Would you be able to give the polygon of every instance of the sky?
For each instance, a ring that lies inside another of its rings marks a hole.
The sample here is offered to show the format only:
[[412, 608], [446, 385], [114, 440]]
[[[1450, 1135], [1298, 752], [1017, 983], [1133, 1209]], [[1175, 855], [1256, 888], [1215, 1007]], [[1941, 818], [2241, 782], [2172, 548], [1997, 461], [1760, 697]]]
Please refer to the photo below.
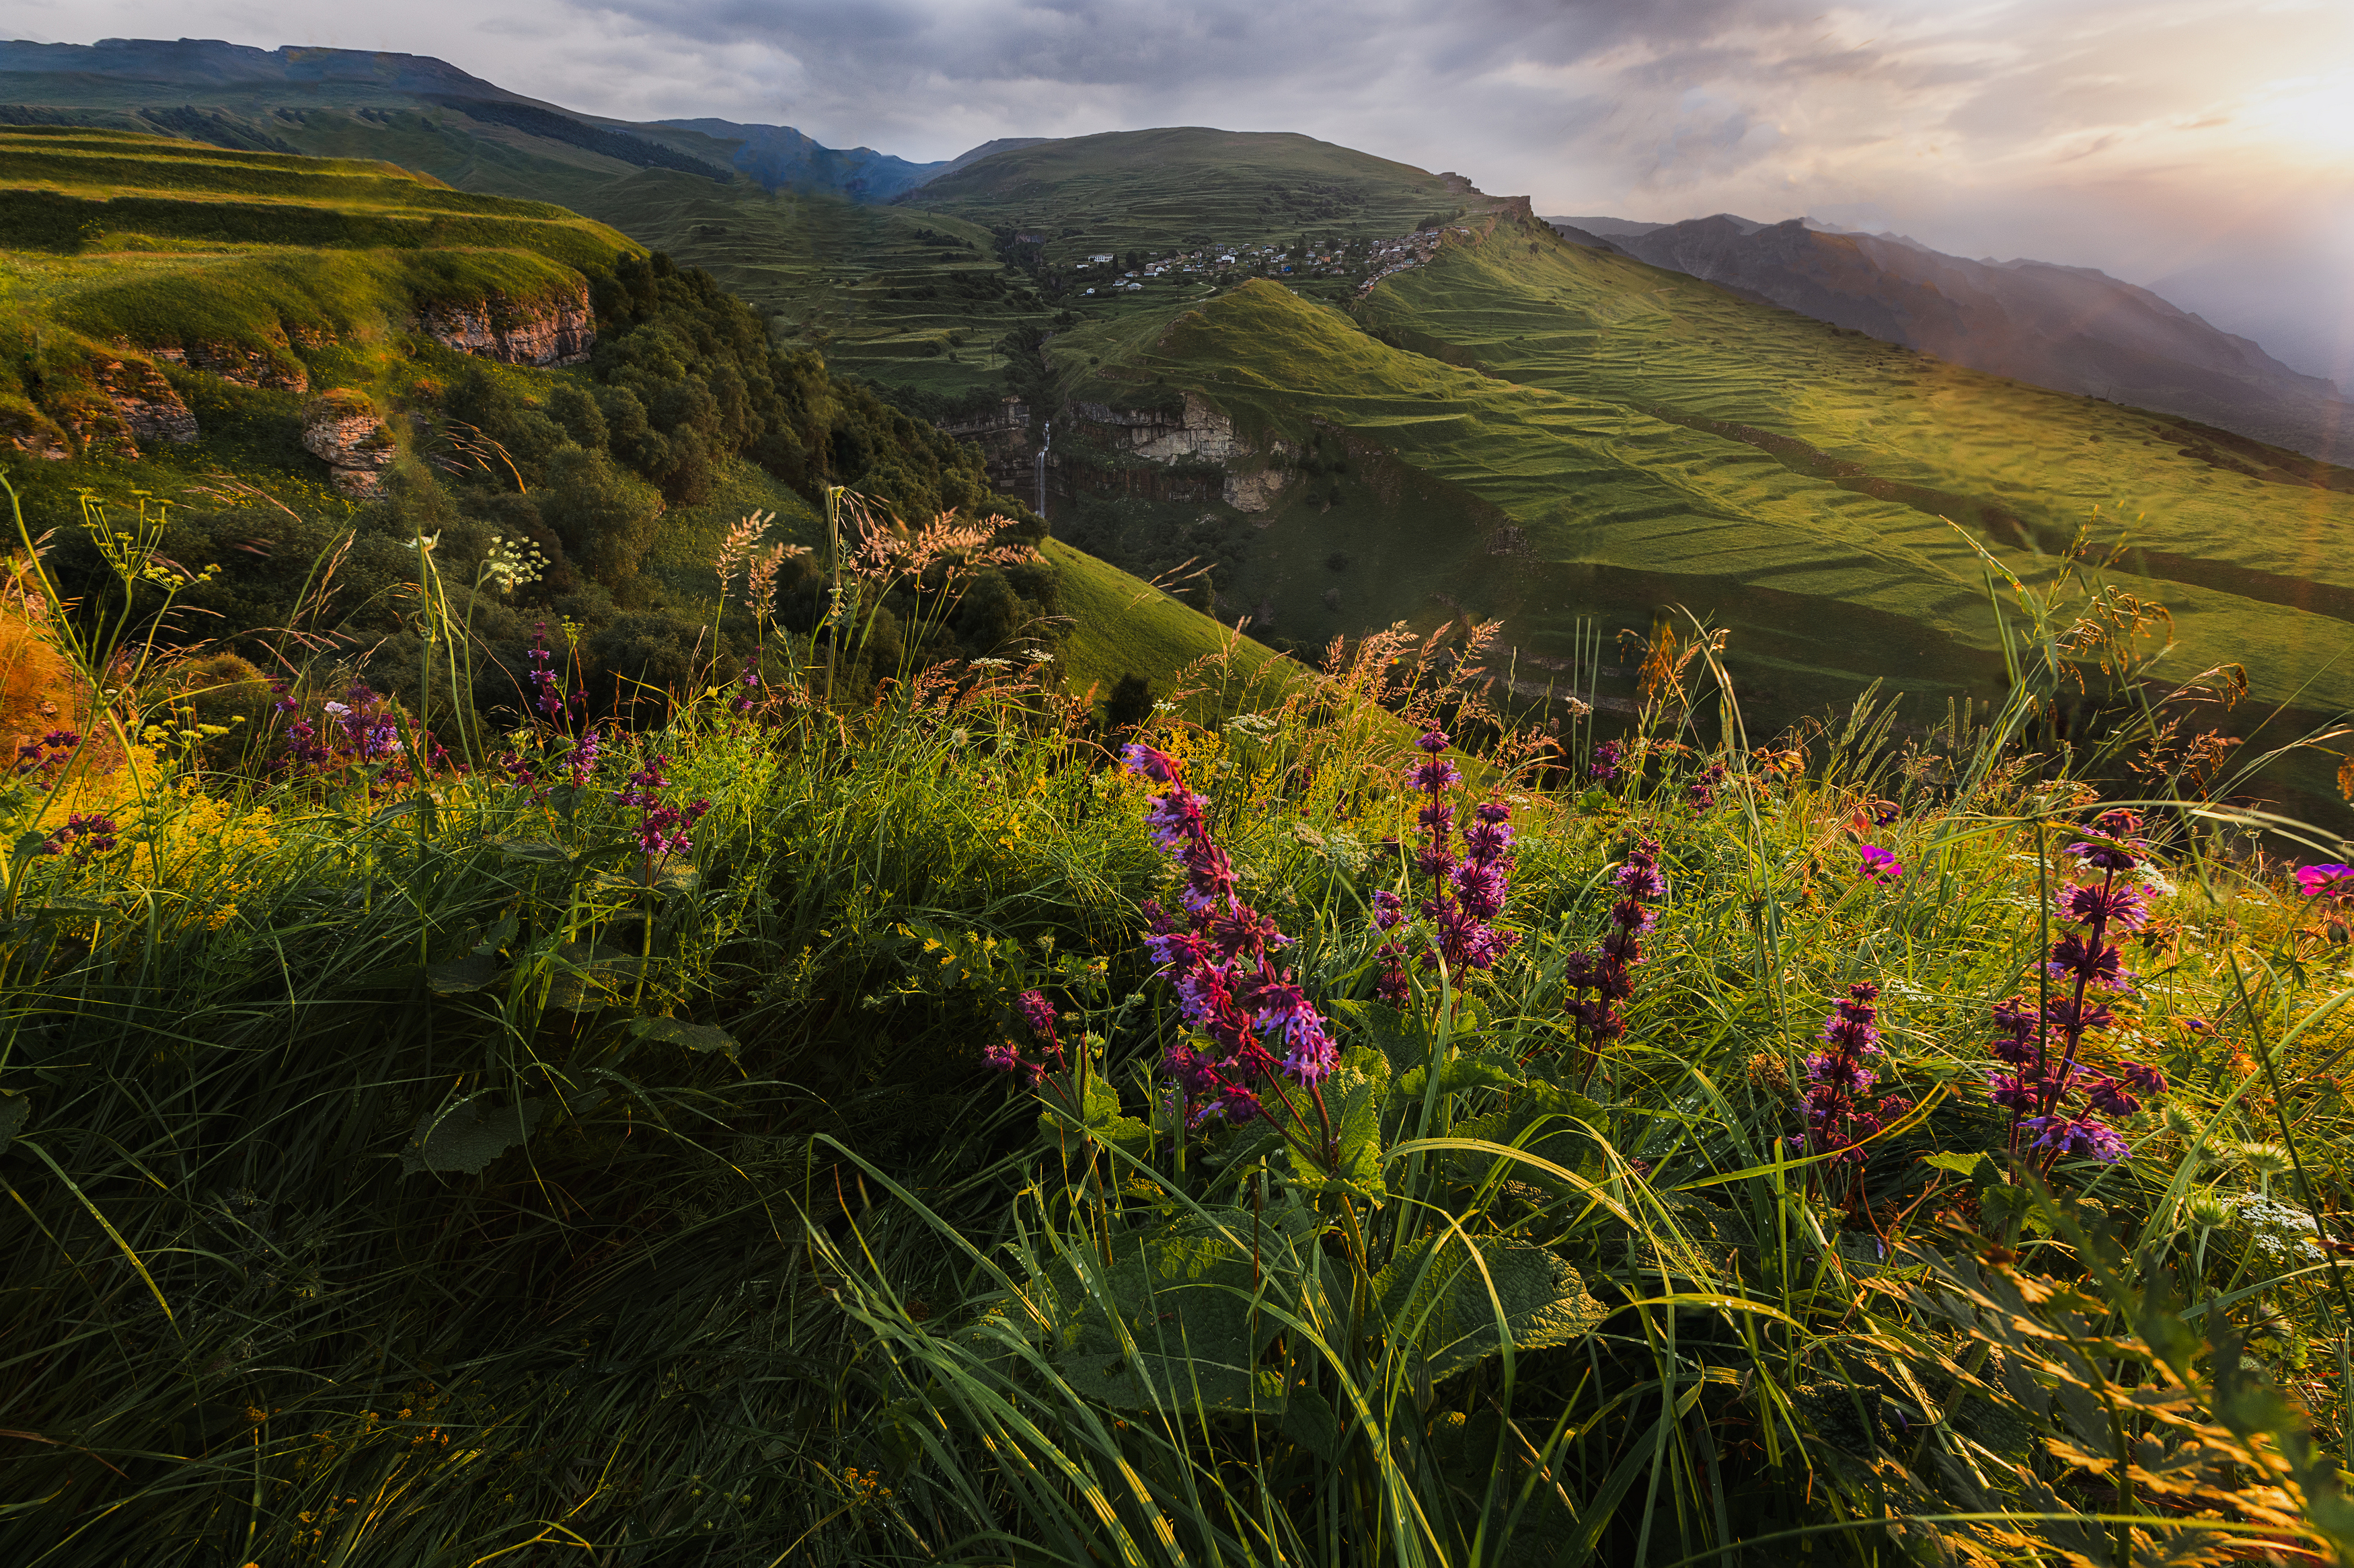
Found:
[[706, 116], [795, 126], [831, 146], [866, 145], [917, 161], [945, 158], [999, 135], [1066, 135], [1177, 123], [1299, 132], [1427, 168], [1464, 173], [1489, 193], [1532, 196], [1539, 213], [1671, 221], [1725, 210], [1768, 222], [1805, 215], [1853, 228], [1896, 230], [1948, 252], [2091, 266], [2148, 287], [2354, 394], [2354, 5], [2346, 0], [1873, 0], [1827, 7], [1811, 0], [407, 0], [399, 6], [323, 7], [312, 0], [0, 0], [0, 34], [49, 42], [199, 36], [264, 47], [295, 43], [431, 54], [514, 90], [589, 112], [635, 120]]

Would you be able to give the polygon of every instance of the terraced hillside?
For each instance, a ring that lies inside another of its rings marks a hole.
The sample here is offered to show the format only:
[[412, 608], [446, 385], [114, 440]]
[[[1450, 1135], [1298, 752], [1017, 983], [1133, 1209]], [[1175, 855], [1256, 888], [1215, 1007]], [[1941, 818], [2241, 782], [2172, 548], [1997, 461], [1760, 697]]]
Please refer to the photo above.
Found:
[[1485, 208], [1492, 202], [1459, 175], [1437, 175], [1300, 135], [1184, 127], [1106, 133], [1053, 141], [1002, 152], [950, 172], [896, 199], [900, 203], [963, 218], [990, 228], [1037, 233], [1045, 260], [1064, 264], [1093, 253], [1293, 241], [1297, 238], [1388, 238], [1465, 210]]
[[1353, 319], [1261, 282], [1157, 324], [1082, 329], [1052, 345], [1071, 405], [1161, 411], [1164, 449], [1214, 450], [1233, 425], [1226, 471], [1250, 475], [1242, 556], [1227, 577], [1226, 605], [1267, 616], [1253, 628], [1306, 642], [1388, 621], [1501, 615], [1527, 668], [1569, 662], [1585, 621], [1644, 630], [1665, 606], [1682, 605], [1732, 628], [1735, 664], [1762, 715], [1784, 715], [1834, 700], [1877, 678], [1929, 698], [1983, 687], [1998, 675], [1995, 633], [1978, 556], [1946, 516], [2025, 571], [2085, 524], [2135, 546], [2126, 562], [2172, 610], [2179, 644], [2163, 667], [2182, 677], [2223, 660], [2245, 662], [2258, 699], [2318, 716], [2354, 705], [2353, 475], [2177, 421], [1955, 368], [1635, 262], [1566, 244], [1540, 225], [1507, 217], [1452, 232], [1426, 263], [1378, 284]]

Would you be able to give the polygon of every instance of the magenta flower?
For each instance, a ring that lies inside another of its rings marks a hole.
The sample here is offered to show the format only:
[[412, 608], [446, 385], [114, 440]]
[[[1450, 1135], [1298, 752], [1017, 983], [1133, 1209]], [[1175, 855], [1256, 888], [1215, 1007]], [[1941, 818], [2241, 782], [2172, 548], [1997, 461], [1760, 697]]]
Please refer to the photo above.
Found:
[[1893, 853], [1877, 845], [1867, 843], [1861, 847], [1861, 871], [1863, 875], [1882, 884], [1893, 884], [1903, 877], [1906, 869]]
[[2315, 864], [2300, 868], [2294, 874], [2302, 895], [2307, 897], [2322, 897], [2354, 900], [2354, 866], [2332, 863]]
[[2034, 1135], [2033, 1147], [2048, 1150], [2055, 1159], [2071, 1155], [2092, 1158], [2105, 1163], [2115, 1163], [2129, 1155], [2129, 1148], [2119, 1135], [2093, 1116], [2072, 1118], [2057, 1114], [2027, 1118], [2020, 1126]]
[[[1867, 1058], [1882, 1055], [1877, 1007], [1880, 988], [1872, 982], [1856, 982], [1836, 1001], [1820, 1034], [1829, 1049], [1808, 1055], [1802, 1065], [1808, 1083], [1800, 1107], [1806, 1131], [1790, 1140], [1793, 1149], [1806, 1152], [1837, 1155], [1835, 1165], [1860, 1166], [1865, 1158], [1861, 1143], [1911, 1107], [1910, 1100], [1888, 1097], [1873, 1107], [1862, 1101], [1879, 1077]], [[1861, 1171], [1847, 1183], [1847, 1202], [1862, 1202]]]
[[[1166, 787], [1148, 806], [1146, 820], [1157, 843], [1175, 860], [1185, 879], [1180, 896], [1182, 919], [1148, 901], [1146, 947], [1178, 996], [1180, 1018], [1199, 1038], [1182, 1039], [1165, 1049], [1162, 1066], [1181, 1097], [1188, 1126], [1215, 1118], [1236, 1123], [1261, 1114], [1257, 1086], [1269, 1085], [1281, 1094], [1281, 1074], [1310, 1089], [1336, 1065], [1339, 1054], [1322, 1021], [1289, 972], [1278, 969], [1273, 956], [1290, 942], [1274, 922], [1241, 897], [1230, 857], [1213, 841], [1205, 815], [1206, 799], [1186, 789], [1181, 766], [1167, 754], [1139, 741], [1122, 748], [1127, 769]], [[1263, 1036], [1278, 1044], [1285, 1053], [1279, 1059], [1261, 1042]]]

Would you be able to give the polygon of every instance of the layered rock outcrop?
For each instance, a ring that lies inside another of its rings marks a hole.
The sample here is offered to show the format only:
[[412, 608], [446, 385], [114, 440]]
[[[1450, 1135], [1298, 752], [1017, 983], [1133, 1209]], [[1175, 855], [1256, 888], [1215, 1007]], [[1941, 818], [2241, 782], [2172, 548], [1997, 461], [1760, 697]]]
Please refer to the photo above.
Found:
[[310, 386], [307, 369], [281, 346], [270, 349], [222, 342], [200, 342], [153, 346], [145, 350], [155, 357], [212, 374], [230, 382], [251, 388], [306, 392]]
[[357, 499], [374, 496], [381, 487], [384, 474], [398, 455], [391, 431], [366, 398], [357, 393], [338, 389], [322, 396], [303, 410], [301, 440], [305, 449], [330, 465], [336, 489]]
[[571, 290], [535, 300], [516, 302], [494, 291], [481, 302], [444, 303], [424, 308], [419, 316], [419, 327], [440, 343], [465, 353], [510, 364], [546, 367], [585, 363], [595, 342], [594, 319], [587, 283], [582, 280]]
[[111, 401], [124, 429], [136, 442], [195, 442], [199, 434], [198, 422], [184, 399], [151, 361], [136, 359], [103, 361], [92, 367], [99, 385]]
[[1261, 512], [1270, 507], [1290, 476], [1281, 461], [1290, 454], [1287, 443], [1276, 439], [1264, 452], [1237, 433], [1231, 418], [1197, 395], [1188, 391], [1179, 408], [1134, 408], [1084, 402], [1073, 405], [1072, 412], [1092, 436], [1109, 444], [1119, 454], [1170, 467], [1181, 463], [1217, 466], [1225, 470], [1221, 485], [1221, 500], [1242, 512]]

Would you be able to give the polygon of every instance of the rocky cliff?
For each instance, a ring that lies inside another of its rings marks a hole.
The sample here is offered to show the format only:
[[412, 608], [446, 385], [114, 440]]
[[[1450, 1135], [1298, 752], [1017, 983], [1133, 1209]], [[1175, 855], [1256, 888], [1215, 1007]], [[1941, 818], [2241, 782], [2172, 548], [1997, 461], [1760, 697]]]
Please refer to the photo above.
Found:
[[595, 342], [594, 319], [587, 283], [581, 280], [572, 291], [530, 301], [516, 301], [494, 292], [481, 301], [430, 305], [419, 313], [419, 328], [447, 346], [514, 366], [556, 366], [585, 363]]
[[1069, 411], [1078, 430], [1121, 456], [1161, 466], [1215, 465], [1225, 470], [1221, 485], [1221, 500], [1244, 513], [1267, 511], [1288, 481], [1289, 447], [1278, 438], [1262, 450], [1237, 432], [1231, 418], [1190, 391], [1178, 408], [1126, 408], [1094, 402], [1075, 402]]
[[385, 423], [363, 394], [338, 388], [324, 394], [303, 409], [301, 438], [303, 447], [330, 466], [334, 485], [343, 493], [359, 499], [374, 495], [382, 486], [384, 473], [398, 455], [394, 439]]

